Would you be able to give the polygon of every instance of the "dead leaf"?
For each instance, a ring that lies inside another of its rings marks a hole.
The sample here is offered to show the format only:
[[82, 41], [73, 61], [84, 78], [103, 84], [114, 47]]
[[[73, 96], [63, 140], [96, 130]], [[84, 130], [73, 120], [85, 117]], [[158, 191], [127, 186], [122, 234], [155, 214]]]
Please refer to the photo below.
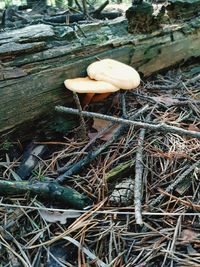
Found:
[[[97, 132], [97, 133], [101, 132], [104, 129], [108, 127], [111, 123], [109, 121], [101, 119], [95, 118], [94, 117], [94, 121], [92, 127], [93, 128], [98, 131]], [[117, 129], [121, 126], [117, 124], [113, 124], [109, 129], [102, 133], [102, 134], [99, 138], [102, 140], [106, 141], [110, 139], [113, 135], [113, 134], [116, 130]], [[94, 133], [90, 133], [89, 136], [90, 138], [94, 138], [96, 136], [96, 132], [94, 135]]]
[[179, 103], [179, 100], [178, 99], [174, 99], [168, 96], [159, 96], [157, 97], [152, 97], [156, 102], [160, 102], [166, 105], [167, 106], [171, 106], [175, 105]]
[[110, 122], [106, 120], [95, 118], [94, 117], [92, 128], [96, 129], [99, 133], [102, 129], [103, 129], [109, 126]]
[[183, 240], [181, 241], [185, 241], [189, 242], [195, 240], [193, 239], [197, 239], [198, 233], [190, 229], [184, 229], [181, 233], [180, 238]]
[[191, 131], [193, 131], [200, 132], [200, 130], [197, 126], [193, 124], [189, 124], [188, 130]]
[[40, 213], [40, 214], [45, 221], [52, 223], [56, 222], [60, 222], [61, 224], [65, 224], [67, 220], [67, 219], [72, 218], [76, 218], [82, 215], [80, 214], [82, 213], [72, 210], [68, 210], [62, 213], [57, 211], [49, 212], [51, 211], [45, 211], [41, 210]]

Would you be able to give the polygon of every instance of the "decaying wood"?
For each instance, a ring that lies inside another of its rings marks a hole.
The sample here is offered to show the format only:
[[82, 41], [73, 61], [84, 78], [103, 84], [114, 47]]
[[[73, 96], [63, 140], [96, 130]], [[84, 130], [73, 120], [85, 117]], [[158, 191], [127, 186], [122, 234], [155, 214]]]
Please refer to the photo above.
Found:
[[200, 48], [199, 44], [200, 32], [200, 23], [198, 18], [184, 24], [167, 25], [151, 34], [135, 35], [127, 33], [127, 21], [121, 18], [111, 22], [98, 22], [87, 25], [54, 27], [49, 25], [34, 25], [19, 29], [0, 33], [0, 54], [1, 62], [0, 69], [0, 132], [11, 131], [23, 123], [27, 124], [34, 119], [54, 112], [54, 106], [58, 104], [65, 104], [72, 100], [64, 87], [63, 81], [68, 78], [86, 75], [86, 69], [89, 64], [98, 58], [103, 58], [108, 57], [116, 59], [133, 66], [141, 73], [146, 76], [190, 58], [200, 56]]
[[67, 206], [82, 209], [91, 204], [91, 200], [86, 197], [70, 187], [66, 186], [67, 187], [63, 187], [52, 181], [39, 182], [37, 181], [33, 182], [27, 181], [14, 181], [1, 180], [0, 183], [0, 195], [7, 195], [5, 196], [12, 195], [17, 195], [24, 194], [29, 192], [33, 195], [37, 195], [40, 197], [45, 198], [49, 200], [49, 196], [51, 196], [51, 200], [53, 201], [57, 201]]

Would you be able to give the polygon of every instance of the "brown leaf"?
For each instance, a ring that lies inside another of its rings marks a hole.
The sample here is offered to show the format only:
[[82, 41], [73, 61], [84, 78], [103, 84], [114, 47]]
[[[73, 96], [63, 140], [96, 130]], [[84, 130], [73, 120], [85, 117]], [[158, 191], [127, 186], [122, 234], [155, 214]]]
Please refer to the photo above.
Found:
[[200, 132], [200, 130], [197, 126], [193, 124], [189, 124], [188, 130], [191, 131], [193, 131]]
[[[102, 130], [110, 125], [110, 122], [102, 119], [94, 118], [94, 120], [92, 128], [93, 128], [98, 131], [96, 132], [98, 133], [102, 131]], [[117, 129], [121, 126], [117, 124], [113, 124], [109, 129], [102, 133], [102, 134], [99, 138], [102, 140], [106, 141], [110, 139], [115, 131]], [[93, 133], [90, 133], [89, 135], [90, 139], [91, 137], [93, 138], [95, 137]]]
[[156, 97], [152, 97], [156, 102], [160, 102], [166, 105], [166, 106], [170, 106], [175, 105], [180, 102], [179, 101], [179, 100], [171, 98], [172, 97], [166, 96], [160, 96]]
[[101, 119], [95, 118], [94, 118], [92, 127], [97, 130], [97, 132], [101, 131], [103, 128], [108, 127], [108, 126], [110, 123], [109, 121]]
[[180, 239], [181, 237], [182, 241], [186, 241], [189, 242], [195, 239], [197, 239], [198, 233], [190, 229], [184, 229], [181, 233]]

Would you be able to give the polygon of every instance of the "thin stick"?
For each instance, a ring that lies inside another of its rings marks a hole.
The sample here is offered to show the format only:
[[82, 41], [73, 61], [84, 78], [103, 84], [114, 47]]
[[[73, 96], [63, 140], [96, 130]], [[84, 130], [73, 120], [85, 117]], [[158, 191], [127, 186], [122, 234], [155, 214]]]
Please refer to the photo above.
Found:
[[88, 139], [87, 138], [87, 133], [85, 121], [82, 113], [82, 109], [79, 98], [76, 92], [73, 92], [73, 97], [77, 108], [79, 112], [78, 113], [80, 122], [81, 132], [81, 138], [84, 140]]
[[[166, 193], [168, 193], [174, 189], [179, 183], [183, 181], [185, 177], [189, 175], [194, 169], [200, 165], [200, 160], [197, 161], [182, 173], [178, 178], [179, 179], [175, 179], [175, 182], [169, 185], [165, 190]], [[162, 195], [160, 195], [155, 199], [154, 199], [150, 205], [152, 207], [153, 207], [158, 203], [161, 201], [164, 196], [164, 195], [160, 194]]]
[[[70, 209], [53, 208], [49, 208], [41, 206], [40, 207], [30, 206], [31, 205], [24, 206], [26, 205], [9, 204], [0, 202], [0, 207], [9, 208], [31, 209], [31, 210], [56, 212], [66, 212], [73, 211], [73, 213], [86, 213], [89, 211], [87, 210]], [[200, 216], [200, 213], [198, 212], [147, 212], [145, 211], [141, 213], [144, 216], [159, 216], [157, 217], [164, 216]], [[134, 211], [130, 211], [134, 208], [131, 206], [129, 207], [127, 207], [125, 208], [129, 210], [127, 211], [123, 211], [124, 210], [124, 206], [122, 211], [119, 208], [119, 211], [114, 209], [95, 211], [94, 213], [95, 215], [102, 214], [121, 215], [125, 215], [123, 216], [130, 215], [134, 216], [135, 212]], [[192, 207], [195, 207], [195, 209], [200, 210], [200, 205], [196, 204]]]
[[188, 79], [184, 84], [183, 81], [180, 81], [176, 83], [174, 83], [171, 85], [161, 85], [157, 84], [151, 85], [153, 84], [147, 84], [145, 87], [145, 88], [150, 89], [155, 88], [153, 89], [158, 89], [165, 90], [170, 89], [179, 88], [183, 86], [183, 84], [187, 86], [190, 84], [194, 83], [200, 80], [200, 74], [198, 74], [198, 75], [190, 79]]
[[[193, 131], [189, 131], [178, 127], [168, 125], [164, 123], [155, 124], [151, 123], [135, 121], [131, 120], [113, 117], [114, 116], [103, 115], [99, 113], [82, 111], [82, 115], [86, 117], [93, 118], [93, 117], [102, 119], [110, 121], [116, 123], [128, 125], [133, 126], [135, 126], [152, 130], [161, 131], [167, 133], [174, 133], [182, 135], [184, 135], [200, 139], [200, 132]], [[56, 106], [55, 109], [59, 112], [68, 113], [78, 115], [79, 113], [78, 109], [69, 108], [61, 106]]]
[[142, 216], [142, 206], [141, 202], [142, 198], [142, 183], [143, 167], [142, 156], [143, 150], [143, 146], [145, 134], [146, 129], [141, 129], [139, 136], [138, 142], [138, 146], [136, 155], [135, 164], [135, 176], [134, 195], [135, 214], [136, 224], [142, 225], [141, 224], [143, 223]]
[[[142, 186], [143, 168], [143, 148], [145, 135], [146, 129], [141, 129], [139, 136], [138, 142], [138, 146], [136, 154], [135, 165], [135, 178], [134, 195], [135, 213], [136, 224], [142, 225], [143, 224], [142, 217], [142, 203], [141, 205], [142, 199]], [[151, 115], [151, 113], [147, 115], [147, 121], [150, 121]]]
[[179, 202], [187, 207], [189, 207], [197, 211], [200, 211], [200, 205], [196, 204], [195, 204], [192, 202], [184, 200], [173, 195], [169, 193], [168, 193], [165, 191], [159, 188], [158, 191], [163, 195], [169, 196], [171, 200], [172, 199], [173, 199], [177, 201], [178, 202]]

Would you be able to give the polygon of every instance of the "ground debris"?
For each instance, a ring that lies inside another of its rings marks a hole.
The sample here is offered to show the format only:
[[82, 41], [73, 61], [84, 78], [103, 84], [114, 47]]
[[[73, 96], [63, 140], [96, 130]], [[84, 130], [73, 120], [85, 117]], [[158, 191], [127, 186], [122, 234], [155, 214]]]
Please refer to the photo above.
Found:
[[[98, 138], [92, 138], [88, 141], [75, 139], [74, 131], [70, 131], [62, 140], [58, 139], [51, 141], [41, 140], [36, 144], [48, 146], [50, 153], [47, 158], [37, 158], [38, 162], [30, 175], [30, 181], [37, 180], [42, 184], [47, 176], [56, 180], [65, 173], [61, 180], [63, 187], [70, 186], [82, 195], [86, 196], [92, 200], [91, 205], [81, 210], [75, 209], [68, 211], [61, 203], [49, 201], [53, 197], [43, 201], [39, 199], [37, 195], [30, 195], [25, 192], [21, 195], [2, 196], [0, 204], [1, 227], [0, 232], [0, 261], [3, 267], [10, 261], [23, 266], [34, 266], [36, 259], [40, 258], [40, 264], [45, 264], [49, 261], [63, 262], [61, 266], [124, 266], [128, 267], [141, 266], [155, 267], [186, 266], [200, 266], [199, 225], [199, 206], [200, 140], [194, 136], [184, 135], [166, 130], [162, 131], [146, 128], [141, 140], [141, 133], [144, 129], [134, 125], [126, 125], [117, 137], [113, 138], [116, 128], [111, 131], [112, 138], [100, 139], [102, 129], [96, 129]], [[199, 133], [200, 125], [200, 76], [196, 64], [169, 71], [150, 78], [134, 92], [129, 92], [124, 95], [125, 100], [127, 117], [139, 122], [158, 124], [163, 123], [169, 126]], [[23, 160], [23, 148], [21, 143], [10, 145], [8, 141], [0, 146], [0, 153], [1, 157], [0, 170], [2, 180], [11, 181]], [[102, 104], [90, 106], [89, 111], [105, 114], [113, 117], [120, 118], [122, 113], [120, 106], [115, 107], [112, 96]], [[137, 156], [139, 160], [140, 178], [141, 185], [137, 193], [141, 201], [139, 207], [142, 217], [142, 224], [137, 224], [134, 201], [134, 197]], [[85, 122], [89, 133], [93, 131], [94, 120], [89, 119]], [[61, 257], [52, 248], [62, 246]], [[51, 218], [43, 219], [40, 214], [51, 214]], [[13, 150], [19, 148], [15, 157]], [[109, 126], [103, 124], [102, 128]]]

